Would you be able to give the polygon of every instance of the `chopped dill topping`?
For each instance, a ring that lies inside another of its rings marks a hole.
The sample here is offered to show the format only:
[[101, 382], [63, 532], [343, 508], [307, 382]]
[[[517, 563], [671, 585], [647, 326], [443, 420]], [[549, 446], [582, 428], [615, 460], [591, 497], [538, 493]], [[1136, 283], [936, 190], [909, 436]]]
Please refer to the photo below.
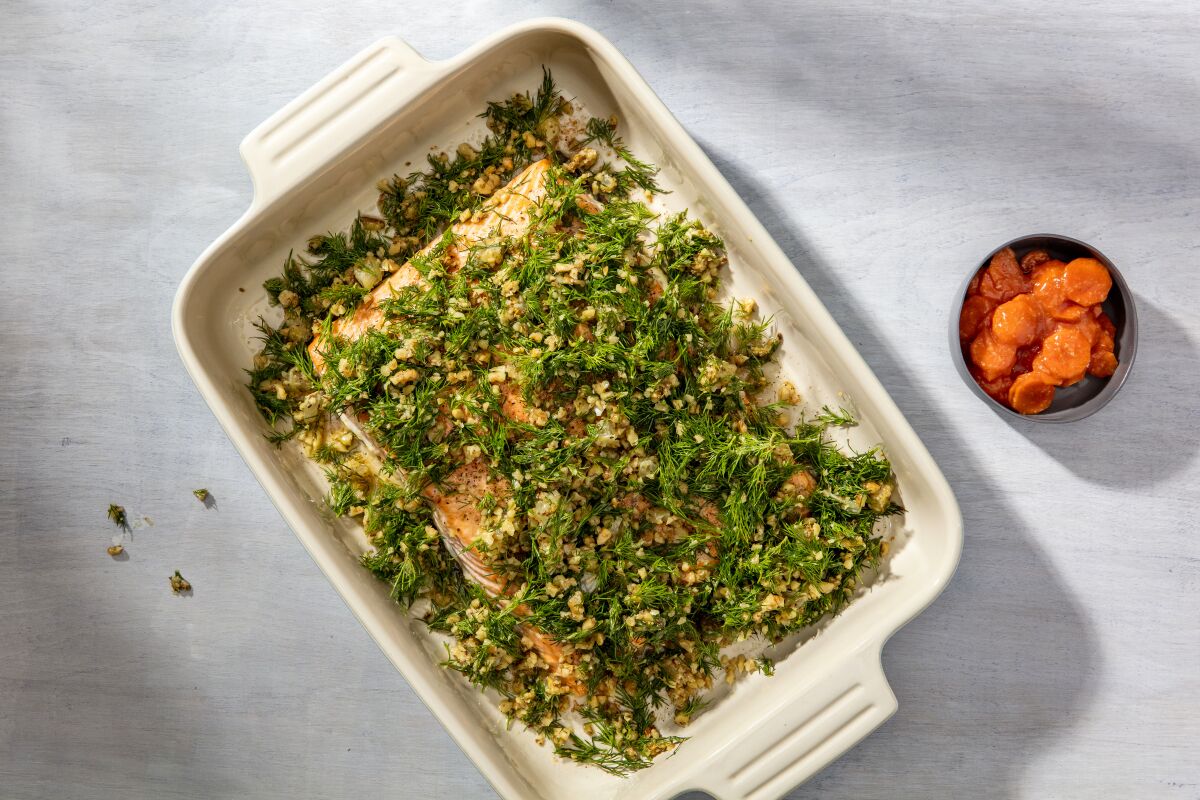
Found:
[[586, 129], [588, 136], [584, 143], [600, 142], [611, 148], [617, 156], [628, 165], [616, 175], [624, 183], [627, 190], [631, 183], [647, 192], [665, 193], [663, 189], [656, 184], [654, 177], [658, 171], [654, 165], [639, 159], [626, 147], [623, 141], [616, 133], [617, 123], [615, 117], [606, 119], [594, 118], [587, 123]]
[[[714, 679], [775, 670], [768, 658], [723, 657], [722, 648], [751, 637], [770, 644], [843, 608], [886, 551], [874, 524], [896, 510], [890, 465], [880, 452], [846, 453], [828, 440], [827, 428], [855, 424], [846, 412], [825, 408], [816, 417], [785, 426], [780, 411], [797, 400], [794, 387], [770, 403], [765, 372], [781, 346], [770, 320], [755, 319], [755, 303], [718, 301], [726, 257], [722, 239], [686, 213], [659, 215], [640, 198], [658, 188], [655, 167], [628, 151], [613, 119], [591, 119], [580, 134], [548, 71], [537, 90], [487, 105], [484, 142], [429, 156], [425, 170], [380, 181], [377, 215], [360, 214], [345, 231], [314, 236], [264, 288], [284, 312], [282, 324], [258, 323], [263, 346], [249, 373], [249, 388], [277, 444], [291, 440], [327, 471], [330, 511], [359, 520], [373, 547], [361, 560], [403, 606], [428, 599], [427, 626], [447, 637], [445, 665], [498, 696], [501, 710], [568, 758], [621, 775], [642, 768], [684, 740], [661, 729], [664, 718], [684, 727], [705, 708]], [[489, 205], [492, 197], [531, 174], [540, 178], [521, 187], [525, 211], [501, 215]], [[351, 335], [344, 320], [358, 310], [371, 322]], [[602, 161], [591, 143], [607, 146], [621, 163]]]
[[851, 413], [845, 410], [844, 408], [834, 411], [828, 406], [823, 406], [821, 414], [817, 415], [816, 421], [826, 426], [833, 427], [854, 427], [858, 423]]
[[206, 503], [211, 495], [205, 487], [200, 489], [196, 489], [192, 491], [193, 495], [202, 503]]

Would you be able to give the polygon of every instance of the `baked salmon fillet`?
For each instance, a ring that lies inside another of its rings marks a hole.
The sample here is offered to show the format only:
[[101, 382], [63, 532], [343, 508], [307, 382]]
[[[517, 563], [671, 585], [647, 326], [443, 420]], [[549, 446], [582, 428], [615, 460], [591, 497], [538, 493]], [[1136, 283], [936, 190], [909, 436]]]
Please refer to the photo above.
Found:
[[[486, 564], [476, 545], [481, 533], [480, 501], [487, 495], [504, 495], [508, 490], [504, 482], [490, 477], [483, 461], [479, 460], [453, 470], [440, 487], [430, 484], [421, 493], [433, 508], [435, 521], [448, 550], [455, 556], [465, 575], [493, 596], [509, 595], [515, 590]], [[542, 159], [525, 168], [475, 213], [449, 227], [447, 236], [439, 237], [413, 256], [419, 259], [445, 243], [442, 260], [450, 274], [465, 265], [472, 251], [526, 234], [545, 195], [550, 160]], [[422, 284], [425, 280], [410, 259], [372, 290], [352, 315], [336, 319], [332, 326], [333, 337], [353, 340], [385, 324], [386, 316], [381, 303], [397, 296], [405, 288]], [[380, 479], [389, 479], [382, 467], [387, 454], [362, 426], [351, 411], [340, 414], [342, 422], [361, 441], [372, 469]], [[538, 629], [525, 625], [519, 627], [526, 644], [534, 648], [552, 670], [557, 670], [564, 658], [563, 648]], [[502, 413], [513, 421], [524, 422], [528, 417], [526, 407], [516, 387], [507, 382], [498, 387], [503, 398]], [[327, 368], [321, 351], [325, 338], [317, 336], [308, 344], [308, 351], [318, 373]]]
[[559, 756], [621, 776], [645, 767], [686, 739], [681, 731], [706, 704], [717, 674], [730, 684], [746, 673], [771, 671], [770, 646], [851, 604], [888, 554], [888, 529], [875, 524], [903, 509], [892, 500], [895, 478], [882, 451], [845, 452], [828, 429], [854, 423], [844, 410], [803, 406], [778, 357], [782, 340], [753, 298], [728, 295], [726, 244], [706, 222], [672, 204], [655, 165], [636, 156], [618, 135], [619, 118], [594, 116], [557, 89], [547, 70], [537, 89], [490, 101], [482, 114], [488, 132], [449, 151], [428, 154], [427, 167], [379, 179], [376, 205], [337, 229], [308, 238], [304, 256], [287, 255], [282, 273], [263, 282], [269, 300], [284, 312], [280, 323], [259, 322], [263, 345], [246, 382], [276, 445], [291, 440], [328, 476], [327, 507], [337, 517], [359, 519], [365, 539], [361, 565], [388, 586], [389, 595], [447, 640], [444, 666], [461, 674]]
[[[451, 225], [448, 230], [450, 236], [443, 259], [450, 273], [463, 266], [474, 249], [528, 232], [533, 222], [533, 217], [546, 194], [546, 182], [551, 162], [546, 158], [531, 164], [500, 189], [474, 214]], [[381, 303], [396, 296], [403, 288], [423, 284], [423, 278], [410, 259], [373, 289], [352, 314], [335, 320], [332, 326], [332, 335], [339, 338], [355, 340], [372, 328], [380, 327], [386, 319]], [[308, 352], [319, 374], [324, 368], [324, 360], [321, 350], [325, 338], [317, 335], [308, 346]], [[428, 255], [443, 242], [441, 236], [421, 250], [414, 258]]]

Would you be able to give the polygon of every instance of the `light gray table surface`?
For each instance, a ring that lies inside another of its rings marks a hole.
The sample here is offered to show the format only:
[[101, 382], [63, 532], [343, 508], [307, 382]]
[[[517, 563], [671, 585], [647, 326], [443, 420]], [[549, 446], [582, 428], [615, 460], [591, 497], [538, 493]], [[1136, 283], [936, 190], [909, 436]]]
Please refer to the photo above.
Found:
[[[56, 3], [7, 0], [0, 12], [0, 798], [493, 797], [491, 789], [365, 634], [274, 510], [187, 379], [170, 338], [169, 311], [174, 290], [194, 258], [244, 210], [252, 194], [236, 146], [253, 126], [376, 38], [396, 32], [429, 57], [446, 58], [513, 20], [542, 13], [572, 16], [596, 27], [628, 55], [782, 245], [878, 374], [946, 472], [964, 509], [967, 542], [959, 571], [943, 597], [887, 644], [883, 662], [900, 704], [898, 715], [791, 798], [1200, 798], [1200, 316], [1200, 218], [1200, 11], [1194, 3], [1050, 2], [816, 3], [482, 2]], [[1087, 421], [1063, 426], [1006, 423], [967, 392], [947, 358], [946, 324], [955, 289], [973, 263], [1008, 237], [1048, 229], [1095, 243], [1121, 267], [1136, 294], [1142, 339], [1131, 379], [1111, 405]], [[109, 502], [123, 503], [136, 523], [125, 562], [107, 557]], [[166, 577], [177, 568], [196, 586], [193, 597], [172, 597]], [[204, 485], [218, 504], [206, 511], [189, 492]]]

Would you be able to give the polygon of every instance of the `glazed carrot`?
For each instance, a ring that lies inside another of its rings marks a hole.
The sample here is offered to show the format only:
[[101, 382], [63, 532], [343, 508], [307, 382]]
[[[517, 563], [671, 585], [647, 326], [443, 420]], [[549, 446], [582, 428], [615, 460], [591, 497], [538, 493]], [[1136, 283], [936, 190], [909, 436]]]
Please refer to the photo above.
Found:
[[1118, 365], [1118, 361], [1111, 351], [1101, 350], [1093, 351], [1087, 372], [1093, 376], [1102, 378], [1111, 376]]
[[992, 318], [992, 332], [997, 341], [1017, 346], [1027, 345], [1035, 341], [1039, 334], [1042, 321], [1043, 313], [1039, 305], [1027, 294], [1020, 294], [996, 308]]
[[1077, 304], [1068, 300], [1064, 302], [1050, 312], [1055, 319], [1069, 322], [1073, 322], [1088, 314], [1090, 307]]
[[1037, 267], [1046, 262], [1051, 260], [1051, 256], [1043, 250], [1034, 250], [1027, 253], [1020, 260], [1019, 266], [1024, 273], [1029, 274]]
[[990, 330], [986, 329], [972, 341], [970, 352], [972, 360], [986, 380], [994, 380], [1007, 373], [1011, 370], [1015, 362], [1016, 350], [1015, 346], [997, 341]]
[[990, 396], [1001, 403], [1006, 403], [1008, 398], [1008, 393], [1013, 381], [1011, 374], [1005, 374], [994, 380], [989, 381], [984, 378], [976, 371], [973, 376], [980, 387]]
[[1081, 305], [1088, 306], [1101, 303], [1105, 300], [1112, 286], [1111, 276], [1106, 268], [1097, 260], [1090, 258], [1076, 258], [1065, 266], [1063, 276], [1064, 289], [1067, 298]]
[[979, 293], [997, 302], [1004, 302], [1029, 289], [1028, 281], [1021, 269], [1011, 248], [1005, 248], [993, 256], [980, 282]]
[[1088, 340], [1092, 348], [1095, 349], [1098, 343], [1105, 334], [1103, 330], [1092, 314], [1088, 313], [1084, 313], [1076, 320], [1070, 323], [1072, 327], [1080, 331]]
[[995, 303], [1001, 303], [1013, 296], [1007, 292], [990, 269], [984, 269], [980, 282], [979, 289], [979, 295], [987, 298]]
[[1036, 300], [1041, 304], [1048, 314], [1052, 314], [1066, 302], [1065, 289], [1063, 285], [1063, 273], [1066, 267], [1061, 261], [1052, 260], [1042, 264], [1035, 269], [1031, 277], [1032, 292]]
[[1070, 385], [1082, 379], [1090, 362], [1091, 356], [1091, 344], [1085, 335], [1074, 327], [1061, 325], [1044, 340], [1041, 353], [1034, 359], [1033, 366], [1035, 372], [1043, 372], [1053, 378], [1061, 381], [1063, 385]]
[[1038, 263], [1035, 267], [1030, 277], [1032, 281], [1036, 282], [1043, 276], [1053, 273], [1065, 267], [1065, 262], [1052, 258]]
[[1114, 334], [1116, 328], [1107, 316], [1101, 310], [1092, 320], [1091, 324], [1095, 326], [1091, 331], [1092, 335], [1092, 354], [1087, 373], [1101, 378], [1110, 376], [1116, 369], [1118, 362], [1114, 354], [1115, 345]]
[[976, 335], [995, 307], [995, 302], [980, 295], [974, 295], [967, 298], [960, 313], [960, 339], [970, 339]]
[[1081, 258], [1065, 263], [1040, 250], [1027, 251], [1019, 261], [1011, 249], [1000, 250], [972, 279], [960, 313], [959, 331], [971, 375], [986, 394], [1026, 415], [1042, 412], [1053, 402], [1055, 386], [1071, 386], [1090, 374], [1101, 378], [1111, 376], [1118, 363], [1114, 354], [1115, 326], [1100, 306], [1111, 287], [1111, 274], [1097, 259]]
[[1035, 371], [1018, 376], [1014, 381], [1009, 389], [1008, 398], [1009, 405], [1015, 410], [1023, 414], [1034, 414], [1042, 412], [1049, 407], [1054, 398], [1055, 386], [1054, 380], [1043, 373]]

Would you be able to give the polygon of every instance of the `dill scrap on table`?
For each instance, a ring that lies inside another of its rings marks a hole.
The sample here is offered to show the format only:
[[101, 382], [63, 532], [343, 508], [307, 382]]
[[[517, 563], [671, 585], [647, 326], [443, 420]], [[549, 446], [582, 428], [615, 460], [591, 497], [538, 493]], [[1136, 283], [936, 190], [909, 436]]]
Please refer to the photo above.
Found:
[[[612, 118], [571, 124], [575, 110], [546, 74], [538, 91], [489, 104], [483, 115], [491, 132], [481, 144], [429, 157], [426, 170], [381, 180], [377, 215], [359, 215], [345, 231], [314, 236], [264, 288], [285, 313], [277, 327], [260, 322], [263, 346], [248, 383], [277, 443], [294, 440], [327, 471], [330, 509], [359, 519], [374, 547], [362, 560], [404, 605], [428, 598], [427, 625], [452, 637], [445, 664], [499, 695], [501, 710], [552, 743], [557, 753], [620, 774], [646, 766], [683, 739], [660, 730], [664, 717], [683, 727], [698, 713], [717, 673], [771, 669], [770, 661], [722, 657], [722, 647], [753, 636], [772, 643], [842, 608], [887, 547], [872, 531], [879, 517], [893, 512], [891, 466], [878, 452], [846, 453], [829, 442], [825, 428], [853, 422], [833, 412], [790, 426], [781, 412], [796, 392], [775, 398], [763, 373], [781, 342], [749, 304], [717, 301], [726, 256], [720, 239], [687, 214], [660, 215], [650, 209], [647, 194], [658, 193], [654, 167], [628, 152]], [[539, 169], [544, 178], [523, 229], [469, 242], [454, 233], [456, 223], [487, 218], [495, 198]], [[379, 319], [357, 335], [341, 334], [364, 308]]]

